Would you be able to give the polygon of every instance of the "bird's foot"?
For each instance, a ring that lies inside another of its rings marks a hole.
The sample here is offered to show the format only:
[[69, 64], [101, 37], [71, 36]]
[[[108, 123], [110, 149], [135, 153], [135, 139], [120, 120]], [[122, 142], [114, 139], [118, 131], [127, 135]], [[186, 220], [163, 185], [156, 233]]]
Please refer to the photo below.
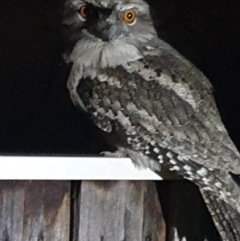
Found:
[[127, 153], [125, 149], [124, 148], [120, 148], [114, 152], [105, 151], [100, 153], [101, 156], [115, 158], [122, 158], [127, 157]]

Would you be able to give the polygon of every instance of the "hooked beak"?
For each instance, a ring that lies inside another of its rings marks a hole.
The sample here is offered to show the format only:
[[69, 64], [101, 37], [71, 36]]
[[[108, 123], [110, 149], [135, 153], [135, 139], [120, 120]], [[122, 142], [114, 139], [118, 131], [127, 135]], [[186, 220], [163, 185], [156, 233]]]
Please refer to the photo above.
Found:
[[105, 42], [109, 41], [111, 24], [109, 20], [108, 19], [112, 12], [112, 10], [110, 9], [105, 9], [99, 8], [98, 11], [98, 17], [96, 20], [97, 22], [92, 24], [91, 28], [90, 29], [90, 33], [94, 35], [98, 38]]

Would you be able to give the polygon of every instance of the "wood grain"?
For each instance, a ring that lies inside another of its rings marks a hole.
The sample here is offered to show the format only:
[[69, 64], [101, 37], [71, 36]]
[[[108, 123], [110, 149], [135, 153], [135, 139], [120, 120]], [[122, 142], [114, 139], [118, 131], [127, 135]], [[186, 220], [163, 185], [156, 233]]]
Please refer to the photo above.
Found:
[[74, 241], [147, 241], [165, 241], [165, 224], [163, 217], [154, 182], [138, 181], [107, 181], [103, 182], [89, 181], [84, 181], [81, 185], [75, 207], [79, 217], [74, 219], [78, 222], [73, 226], [77, 227], [78, 232], [75, 233]]
[[3, 241], [69, 241], [70, 223], [70, 182], [54, 181], [39, 181], [35, 182], [27, 181], [16, 182], [12, 181], [0, 181], [0, 240]]

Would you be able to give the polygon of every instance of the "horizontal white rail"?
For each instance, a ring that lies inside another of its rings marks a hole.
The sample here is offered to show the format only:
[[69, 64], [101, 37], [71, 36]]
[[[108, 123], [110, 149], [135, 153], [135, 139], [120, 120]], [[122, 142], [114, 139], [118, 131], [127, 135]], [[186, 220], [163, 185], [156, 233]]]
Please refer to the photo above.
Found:
[[134, 166], [131, 160], [127, 158], [123, 158], [85, 157], [42, 157], [30, 156], [0, 156], [0, 180], [161, 180], [161, 178], [156, 174], [148, 169], [140, 170]]

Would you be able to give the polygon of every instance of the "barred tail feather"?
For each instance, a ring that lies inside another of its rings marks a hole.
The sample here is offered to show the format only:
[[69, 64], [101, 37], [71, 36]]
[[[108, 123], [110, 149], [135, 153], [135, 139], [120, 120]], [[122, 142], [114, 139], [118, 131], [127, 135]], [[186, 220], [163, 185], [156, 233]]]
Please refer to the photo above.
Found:
[[201, 193], [213, 219], [215, 225], [218, 230], [223, 241], [240, 241], [240, 213], [236, 210], [229, 204], [213, 195], [211, 192], [200, 188]]

